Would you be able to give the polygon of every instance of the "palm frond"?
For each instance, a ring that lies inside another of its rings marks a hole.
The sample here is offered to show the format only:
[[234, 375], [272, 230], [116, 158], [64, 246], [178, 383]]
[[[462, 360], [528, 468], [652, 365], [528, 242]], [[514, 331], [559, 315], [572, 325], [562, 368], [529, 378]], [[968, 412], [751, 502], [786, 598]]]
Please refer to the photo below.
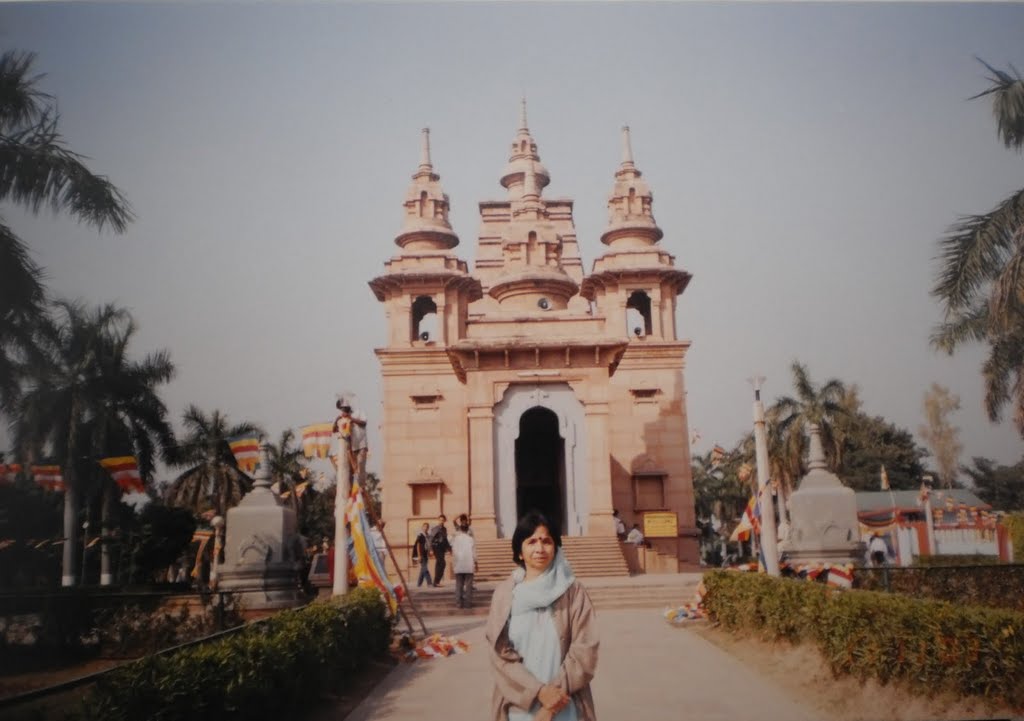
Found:
[[998, 275], [1003, 265], [1015, 250], [1015, 241], [1024, 223], [1024, 188], [1009, 196], [986, 214], [963, 216], [940, 241], [938, 259], [941, 270], [930, 294], [942, 303], [947, 316], [974, 305], [979, 296], [985, 294], [987, 287]]
[[1024, 144], [1024, 81], [1017, 70], [1011, 64], [1009, 72], [996, 69], [980, 58], [976, 58], [992, 74], [988, 79], [991, 85], [988, 89], [970, 98], [971, 100], [993, 95], [992, 111], [997, 123], [997, 133], [1007, 148], [1020, 149]]
[[39, 90], [37, 86], [45, 75], [29, 75], [36, 58], [35, 52], [7, 51], [0, 56], [0, 133], [6, 133], [12, 129], [36, 123], [53, 100], [51, 96]]
[[957, 347], [968, 342], [982, 342], [987, 338], [989, 326], [989, 304], [985, 302], [979, 302], [975, 307], [967, 308], [948, 317], [946, 321], [935, 328], [930, 337], [930, 342], [933, 347], [948, 354], [952, 354]]
[[123, 232], [133, 216], [127, 200], [106, 177], [92, 173], [83, 162], [85, 158], [67, 148], [59, 130], [59, 118], [51, 98], [35, 88], [41, 76], [29, 76], [35, 55], [7, 52], [0, 59], [0, 200], [9, 200], [37, 214], [45, 204], [55, 212], [70, 212], [76, 219], [101, 229], [108, 224], [117, 232]]

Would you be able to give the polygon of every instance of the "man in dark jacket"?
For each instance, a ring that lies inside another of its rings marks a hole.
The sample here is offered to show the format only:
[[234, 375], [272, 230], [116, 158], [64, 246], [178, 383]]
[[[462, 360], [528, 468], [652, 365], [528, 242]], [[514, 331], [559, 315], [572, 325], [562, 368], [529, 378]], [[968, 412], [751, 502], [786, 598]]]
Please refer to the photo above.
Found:
[[428, 546], [429, 524], [424, 522], [422, 526], [422, 530], [418, 533], [414, 542], [412, 556], [413, 560], [418, 560], [420, 564], [420, 570], [417, 582], [417, 587], [420, 587], [425, 579], [428, 585], [432, 585], [429, 567], [429, 550]]
[[440, 586], [447, 565], [445, 555], [451, 548], [448, 539], [447, 529], [445, 525], [446, 521], [446, 515], [439, 515], [439, 523], [430, 531], [430, 546], [435, 558], [434, 588]]

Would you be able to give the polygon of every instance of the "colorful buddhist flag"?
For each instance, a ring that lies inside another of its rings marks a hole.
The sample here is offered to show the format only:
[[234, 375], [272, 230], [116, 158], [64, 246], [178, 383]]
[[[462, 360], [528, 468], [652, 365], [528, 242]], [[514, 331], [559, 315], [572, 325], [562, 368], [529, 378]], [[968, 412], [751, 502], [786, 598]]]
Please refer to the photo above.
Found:
[[239, 468], [248, 473], [254, 473], [259, 461], [259, 437], [238, 436], [228, 440], [229, 446], [235, 458]]
[[17, 476], [21, 471], [23, 467], [19, 464], [0, 464], [0, 485], [8, 485], [13, 484], [16, 480]]
[[852, 566], [836, 566], [829, 567], [827, 581], [827, 585], [835, 588], [848, 589], [852, 589], [853, 579]]
[[352, 571], [360, 587], [373, 587], [378, 589], [390, 606], [392, 614], [396, 613], [398, 604], [404, 594], [404, 588], [392, 586], [375, 549], [372, 545], [369, 522], [363, 501], [363, 497], [358, 483], [354, 481], [346, 507], [346, 519], [350, 528]]
[[304, 455], [308, 458], [327, 458], [329, 453], [333, 432], [333, 424], [328, 422], [309, 425], [301, 428], [303, 448]]
[[102, 459], [98, 462], [110, 475], [123, 492], [132, 492], [143, 493], [146, 489], [138, 467], [135, 456], [122, 456]]
[[716, 443], [713, 448], [711, 454], [711, 461], [713, 465], [719, 464], [724, 458], [726, 454], [726, 450], [722, 447]]
[[751, 532], [759, 533], [760, 527], [760, 505], [758, 496], [752, 496], [748, 502], [739, 522], [730, 537], [730, 541], [748, 540]]
[[880, 468], [880, 486], [881, 490], [886, 491], [891, 490], [889, 478], [886, 470], [884, 464]]
[[60, 492], [65, 491], [65, 485], [60, 465], [32, 465], [31, 472], [36, 482], [45, 489]]

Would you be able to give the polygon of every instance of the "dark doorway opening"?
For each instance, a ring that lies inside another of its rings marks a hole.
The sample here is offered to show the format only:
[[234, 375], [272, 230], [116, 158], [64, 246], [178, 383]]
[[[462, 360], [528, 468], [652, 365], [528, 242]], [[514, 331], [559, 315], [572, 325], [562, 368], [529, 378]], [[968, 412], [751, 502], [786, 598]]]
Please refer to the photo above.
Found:
[[556, 413], [541, 407], [534, 407], [522, 414], [519, 424], [519, 435], [515, 445], [517, 518], [530, 510], [539, 510], [554, 523], [558, 524], [561, 529], [565, 528], [564, 479], [565, 474], [564, 455], [564, 442], [559, 433]]

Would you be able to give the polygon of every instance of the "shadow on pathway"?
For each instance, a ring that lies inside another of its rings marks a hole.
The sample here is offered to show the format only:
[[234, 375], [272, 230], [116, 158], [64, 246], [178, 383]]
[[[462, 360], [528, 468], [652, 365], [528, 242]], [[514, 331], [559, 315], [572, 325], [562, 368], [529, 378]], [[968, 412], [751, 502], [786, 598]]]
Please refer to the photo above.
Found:
[[[601, 637], [600, 661], [593, 689], [598, 716], [608, 721], [642, 718], [646, 721], [676, 721], [681, 717], [728, 721], [811, 721], [817, 716], [749, 667], [690, 631], [669, 626], [657, 610], [607, 610], [598, 614]], [[436, 721], [486, 721], [489, 713], [492, 684], [483, 638], [484, 618], [433, 619], [430, 630], [457, 636], [471, 644], [470, 653], [400, 665], [345, 719], [325, 713], [318, 715], [319, 721]]]

